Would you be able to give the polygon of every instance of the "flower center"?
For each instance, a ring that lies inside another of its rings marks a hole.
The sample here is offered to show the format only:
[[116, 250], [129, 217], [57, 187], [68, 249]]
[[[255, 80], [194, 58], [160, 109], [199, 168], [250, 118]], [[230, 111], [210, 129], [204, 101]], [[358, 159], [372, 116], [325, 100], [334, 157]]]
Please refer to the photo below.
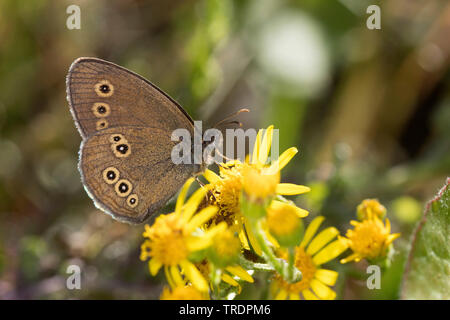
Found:
[[216, 251], [217, 255], [224, 259], [231, 259], [239, 253], [240, 249], [240, 243], [239, 239], [234, 235], [232, 231], [227, 230], [215, 236], [213, 245], [213, 249]]
[[275, 236], [283, 236], [290, 235], [298, 229], [300, 224], [300, 221], [297, 214], [292, 206], [285, 205], [279, 208], [273, 209], [269, 208], [267, 215], [267, 223], [269, 227], [270, 232]]
[[231, 227], [235, 222], [236, 216], [240, 215], [240, 197], [242, 186], [241, 178], [240, 174], [233, 169], [226, 169], [224, 172], [224, 178], [219, 181], [215, 186], [213, 196], [211, 196], [211, 202], [219, 208], [218, 214], [212, 220], [217, 224], [224, 220]]
[[173, 214], [162, 216], [157, 219], [151, 229], [149, 248], [150, 250], [150, 256], [155, 258], [165, 265], [176, 265], [187, 258], [189, 252], [186, 246], [186, 240], [180, 227], [180, 218]]
[[384, 249], [384, 245], [386, 241], [389, 234], [388, 231], [383, 224], [378, 218], [367, 220], [356, 224], [354, 230], [349, 230], [347, 233], [347, 238], [352, 241], [350, 243], [350, 248], [356, 253], [364, 257], [375, 258], [381, 254]]
[[259, 168], [256, 166], [248, 165], [244, 165], [242, 170], [243, 182], [243, 187], [245, 192], [250, 198], [257, 199], [264, 199], [275, 194], [277, 185], [280, 181], [280, 176], [279, 172], [269, 174], [268, 170], [264, 170], [264, 168]]

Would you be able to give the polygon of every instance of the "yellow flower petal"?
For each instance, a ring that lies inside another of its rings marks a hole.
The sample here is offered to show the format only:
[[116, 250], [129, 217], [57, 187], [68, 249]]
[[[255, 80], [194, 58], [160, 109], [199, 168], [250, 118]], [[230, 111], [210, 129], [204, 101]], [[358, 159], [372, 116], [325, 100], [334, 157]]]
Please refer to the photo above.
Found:
[[389, 234], [391, 231], [391, 226], [390, 221], [387, 217], [386, 219], [386, 223], [385, 221], [386, 226], [385, 229], [386, 227], [386, 232]]
[[206, 248], [210, 246], [213, 239], [216, 234], [225, 231], [228, 225], [224, 222], [222, 222], [217, 225], [212, 227], [206, 231], [200, 236], [193, 236], [187, 239], [186, 245], [188, 249], [192, 252], [201, 250]]
[[281, 171], [290, 161], [297, 153], [298, 149], [294, 147], [292, 147], [283, 152], [282, 154], [279, 158], [279, 159], [273, 162], [269, 168], [269, 172], [275, 171]]
[[208, 284], [203, 276], [200, 272], [195, 266], [195, 265], [190, 262], [186, 260], [181, 263], [181, 265], [187, 277], [195, 288], [200, 291], [205, 292], [207, 292], [209, 288], [208, 289]]
[[149, 238], [151, 231], [150, 232], [151, 228], [147, 223], [144, 227], [145, 230], [142, 235], [145, 238]]
[[315, 218], [314, 218], [308, 226], [305, 233], [304, 237], [300, 245], [301, 247], [305, 247], [313, 237], [324, 220], [325, 219], [323, 216], [319, 216]]
[[345, 242], [339, 239], [337, 239], [329, 244], [313, 257], [313, 261], [316, 266], [318, 266], [327, 262], [333, 259], [339, 255], [343, 252], [348, 248]]
[[309, 215], [309, 212], [307, 210], [300, 208], [296, 206], [293, 207], [295, 207], [295, 211], [297, 215], [299, 218], [303, 218]]
[[270, 209], [274, 210], [278, 210], [282, 208], [284, 206], [288, 206], [293, 207], [296, 213], [299, 218], [303, 218], [307, 216], [309, 213], [308, 211], [298, 207], [290, 203], [283, 202], [278, 200], [273, 200], [270, 205]]
[[263, 165], [266, 163], [270, 149], [272, 141], [273, 131], [274, 126], [272, 125], [268, 127], [266, 131], [263, 139], [261, 145], [258, 156], [258, 162]]
[[234, 265], [236, 266], [230, 266], [226, 267], [226, 270], [234, 275], [238, 276], [241, 279], [248, 282], [253, 283], [254, 281], [252, 277], [247, 272], [247, 271], [238, 265]]
[[190, 237], [190, 238], [186, 240], [186, 245], [187, 249], [191, 252], [199, 251], [205, 249], [211, 245], [211, 238], [197, 237]]
[[184, 229], [185, 234], [189, 234], [197, 228], [201, 226], [209, 220], [217, 213], [218, 209], [218, 208], [214, 206], [210, 206], [208, 207], [203, 209], [198, 213], [192, 217]]
[[195, 179], [193, 178], [189, 178], [185, 183], [182, 188], [176, 202], [175, 213], [176, 211], [178, 215], [184, 203], [186, 195], [189, 189], [189, 188]]
[[312, 189], [306, 186], [293, 184], [289, 183], [279, 183], [276, 188], [276, 193], [282, 195], [296, 195], [308, 192]]
[[183, 207], [182, 209], [182, 213], [184, 221], [189, 221], [192, 216], [195, 212], [197, 210], [198, 206], [205, 196], [208, 191], [208, 188], [210, 188], [210, 185], [207, 185], [196, 190]]
[[213, 238], [216, 234], [224, 231], [227, 229], [227, 225], [226, 222], [222, 222], [217, 225], [211, 227], [207, 230], [205, 232], [203, 236], [201, 237], [206, 238]]
[[313, 255], [317, 252], [329, 242], [339, 234], [339, 232], [336, 228], [332, 227], [329, 227], [320, 232], [311, 242], [308, 247], [306, 252], [311, 255]]
[[172, 278], [172, 276], [170, 272], [169, 273], [169, 268], [170, 267], [166, 266], [164, 268], [165, 275], [167, 280], [169, 284], [172, 289], [176, 288], [176, 286]]
[[244, 249], [249, 250], [250, 250], [250, 247], [247, 240], [247, 237], [244, 230], [243, 229], [242, 227], [239, 232], [239, 238], [241, 242]]
[[225, 282], [233, 286], [239, 286], [239, 283], [229, 275], [227, 274], [222, 274], [222, 275], [221, 279]]
[[386, 242], [386, 246], [390, 246], [388, 245], [390, 244], [402, 234], [399, 233], [395, 233], [397, 234], [391, 234], [387, 237]]
[[215, 183], [221, 180], [221, 178], [214, 172], [208, 169], [207, 168], [203, 174], [203, 176], [211, 183]]
[[173, 281], [176, 286], [185, 286], [186, 283], [185, 282], [182, 278], [180, 272], [178, 268], [178, 266], [170, 266], [170, 273], [172, 277]]
[[248, 240], [249, 240], [250, 244], [257, 255], [261, 256], [262, 255], [262, 251], [260, 246], [257, 241], [248, 223], [246, 223], [245, 226], [245, 228]]
[[277, 293], [276, 297], [275, 295], [275, 300], [286, 300], [286, 299], [288, 295], [287, 291], [282, 289]]
[[354, 261], [358, 262], [361, 258], [358, 253], [354, 253], [352, 254], [347, 257], [340, 260], [340, 263], [344, 264], [350, 262], [350, 261]]
[[305, 300], [320, 300], [310, 291], [312, 290], [307, 289], [302, 291], [302, 294]]
[[327, 285], [332, 286], [336, 283], [338, 276], [338, 272], [337, 272], [333, 270], [324, 269], [320, 269], [316, 271], [315, 276], [316, 278], [322, 282]]
[[160, 269], [163, 263], [153, 257], [149, 262], [149, 270], [151, 275], [154, 276], [157, 274]]
[[315, 279], [312, 279], [310, 283], [311, 287], [314, 292], [320, 299], [327, 300], [331, 300], [335, 299], [336, 295], [336, 293], [331, 289], [327, 286], [321, 282]]
[[250, 160], [250, 163], [253, 164], [257, 164], [258, 162], [258, 158], [260, 147], [262, 134], [263, 130], [261, 129], [260, 129], [257, 134], [253, 149], [252, 156]]
[[289, 295], [289, 299], [292, 300], [300, 300], [300, 295], [297, 293], [290, 293]]

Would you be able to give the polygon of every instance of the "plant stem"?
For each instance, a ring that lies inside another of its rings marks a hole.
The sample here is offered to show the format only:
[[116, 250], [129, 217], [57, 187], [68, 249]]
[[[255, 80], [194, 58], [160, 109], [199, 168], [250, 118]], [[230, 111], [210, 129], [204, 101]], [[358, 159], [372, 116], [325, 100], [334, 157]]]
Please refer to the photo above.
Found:
[[289, 283], [294, 283], [299, 281], [302, 279], [302, 275], [300, 271], [292, 263], [291, 265], [284, 260], [276, 257], [272, 250], [268, 245], [268, 241], [265, 236], [260, 226], [260, 219], [249, 219], [251, 226], [252, 230], [254, 233], [257, 241], [261, 248], [263, 254], [263, 258]]
[[262, 263], [255, 263], [248, 260], [241, 256], [239, 258], [239, 264], [246, 269], [251, 269], [257, 271], [263, 271], [268, 272], [275, 271], [275, 270], [271, 265]]

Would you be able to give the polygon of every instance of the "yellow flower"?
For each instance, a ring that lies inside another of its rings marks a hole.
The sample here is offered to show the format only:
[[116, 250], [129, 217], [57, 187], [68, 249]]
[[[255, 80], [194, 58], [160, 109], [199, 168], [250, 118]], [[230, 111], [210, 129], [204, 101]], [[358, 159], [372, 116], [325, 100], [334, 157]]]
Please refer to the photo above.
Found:
[[188, 190], [194, 179], [189, 179], [183, 187], [177, 200], [176, 205], [175, 212], [165, 215], [159, 216], [151, 227], [146, 225], [143, 235], [146, 239], [141, 247], [141, 260], [145, 261], [150, 258], [149, 265], [149, 270], [152, 275], [156, 275], [163, 265], [166, 277], [171, 287], [185, 286], [189, 281], [198, 290], [203, 292], [208, 291], [208, 284], [204, 278], [195, 266], [189, 259], [190, 255], [201, 250], [205, 249], [211, 245], [213, 237], [216, 233], [221, 232], [226, 228], [225, 224], [218, 225], [205, 231], [198, 229], [216, 214], [218, 208], [211, 206], [207, 207], [194, 215], [199, 204], [206, 195], [207, 188], [199, 188], [185, 204], [184, 201]]
[[171, 290], [169, 288], [165, 287], [160, 297], [160, 300], [208, 300], [208, 295], [203, 292], [198, 291], [198, 290], [191, 286], [179, 286], [177, 287], [176, 287]]
[[208, 255], [211, 261], [217, 266], [222, 267], [227, 266], [236, 262], [241, 248], [239, 239], [231, 229], [227, 229], [222, 232], [216, 234], [213, 239], [211, 247], [208, 250]]
[[[281, 154], [279, 158], [271, 163], [270, 165], [266, 164], [272, 143], [273, 131], [273, 126], [269, 126], [263, 138], [263, 129], [258, 132], [250, 161], [243, 163], [238, 160], [231, 161], [220, 165], [220, 170], [219, 175], [208, 169], [204, 172], [204, 177], [208, 180], [211, 185], [211, 190], [210, 203], [216, 205], [219, 209], [218, 214], [212, 219], [211, 223], [216, 224], [222, 221], [226, 221], [229, 226], [235, 225], [238, 227], [239, 237], [247, 250], [251, 245], [257, 254], [261, 254], [260, 249], [254, 238], [251, 230], [247, 227], [246, 219], [242, 214], [240, 209], [242, 189], [244, 184], [243, 171], [245, 166], [250, 166], [257, 170], [261, 170], [273, 176], [278, 174], [285, 167], [298, 151], [295, 147], [290, 148]], [[275, 195], [298, 195], [310, 191], [309, 187], [288, 183], [277, 183], [275, 187]], [[292, 206], [300, 217], [304, 217], [308, 215], [308, 211], [297, 207], [292, 204], [287, 204]], [[286, 204], [279, 200], [273, 200], [271, 206]], [[273, 192], [271, 188], [269, 192]]]
[[[279, 275], [275, 276], [272, 286], [272, 291], [276, 299], [299, 299], [303, 298], [309, 300], [319, 299], [330, 300], [335, 299], [336, 293], [328, 286], [332, 286], [337, 282], [338, 273], [333, 270], [320, 268], [322, 264], [326, 263], [335, 258], [347, 249], [347, 245], [339, 239], [334, 239], [338, 236], [339, 232], [336, 228], [330, 227], [325, 229], [316, 236], [315, 235], [325, 217], [319, 216], [314, 219], [309, 225], [307, 229], [300, 245], [295, 248], [295, 257], [294, 264], [302, 273], [302, 280], [295, 283], [288, 283]], [[287, 259], [287, 252], [281, 250], [279, 254], [281, 258]]]
[[243, 180], [243, 189], [245, 193], [250, 199], [250, 201], [256, 201], [263, 200], [274, 195], [275, 195], [277, 186], [280, 181], [280, 175], [279, 171], [273, 172], [269, 172], [269, 170], [263, 170], [266, 168], [259, 168], [255, 166], [244, 164], [242, 172]]
[[354, 220], [349, 223], [354, 226], [353, 230], [347, 230], [346, 237], [342, 237], [342, 240], [346, 242], [348, 246], [353, 252], [351, 255], [346, 258], [341, 260], [341, 263], [346, 263], [350, 261], [355, 261], [357, 262], [364, 258], [369, 259], [373, 259], [386, 257], [389, 247], [394, 240], [400, 236], [400, 233], [390, 234], [391, 230], [390, 220], [386, 218], [386, 226], [383, 222], [374, 212], [368, 210], [368, 217], [360, 222]]
[[269, 207], [267, 211], [267, 224], [270, 234], [274, 236], [278, 243], [283, 246], [288, 247], [295, 246], [299, 244], [302, 236], [303, 228], [303, 224], [296, 211], [293, 206], [287, 205], [281, 204], [283, 205]]
[[358, 220], [362, 220], [367, 219], [370, 215], [374, 215], [382, 219], [385, 217], [386, 213], [386, 209], [382, 204], [381, 205], [377, 199], [365, 199], [358, 205], [357, 210], [357, 216]]

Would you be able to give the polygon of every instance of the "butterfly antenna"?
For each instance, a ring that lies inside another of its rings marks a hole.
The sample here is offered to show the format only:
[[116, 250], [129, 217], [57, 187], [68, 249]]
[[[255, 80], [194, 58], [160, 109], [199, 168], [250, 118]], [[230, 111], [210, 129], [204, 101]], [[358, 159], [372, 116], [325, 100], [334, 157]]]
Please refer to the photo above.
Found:
[[[215, 124], [214, 126], [216, 129], [219, 125], [223, 124], [229, 120], [229, 119], [234, 117], [240, 114], [241, 113], [246, 112], [250, 112], [250, 110], [245, 108], [242, 108], [236, 112], [226, 117], [222, 120]], [[235, 121], [232, 121], [227, 123], [235, 123], [240, 124], [241, 127], [243, 125], [239, 122]]]
[[223, 123], [223, 125], [230, 125], [234, 124], [240, 126], [238, 127], [242, 127], [243, 126], [242, 122], [234, 120], [235, 121], [231, 121]]
[[[231, 158], [230, 158], [224, 155], [216, 148], [214, 150], [218, 155], [224, 159], [228, 160], [226, 161], [231, 161], [236, 160]], [[221, 166], [220, 163], [216, 162], [215, 163], [220, 166]]]

